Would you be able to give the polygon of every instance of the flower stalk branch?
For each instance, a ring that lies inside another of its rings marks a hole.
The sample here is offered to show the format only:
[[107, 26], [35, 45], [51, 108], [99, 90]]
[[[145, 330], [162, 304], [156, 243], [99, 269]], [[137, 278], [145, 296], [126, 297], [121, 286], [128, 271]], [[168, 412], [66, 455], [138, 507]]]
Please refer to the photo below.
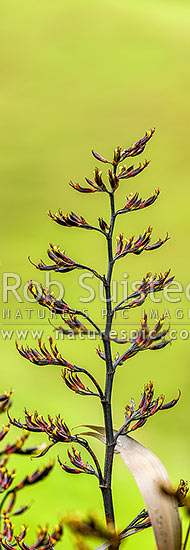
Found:
[[[124, 205], [116, 210], [115, 203], [115, 193], [125, 180], [130, 181], [148, 167], [150, 161], [145, 160], [135, 167], [131, 162], [133, 158], [141, 154], [156, 130], [152, 129], [131, 146], [122, 150], [120, 146], [115, 149], [112, 162], [92, 149], [92, 154], [98, 162], [109, 165], [108, 176], [108, 183], [104, 183], [101, 169], [95, 167], [94, 180], [87, 178], [85, 186], [70, 181], [71, 188], [80, 193], [87, 194], [104, 193], [110, 203], [110, 219], [108, 224], [100, 214], [98, 218], [98, 227], [91, 225], [84, 217], [73, 212], [64, 214], [61, 210], [56, 214], [49, 212], [49, 216], [57, 223], [65, 228], [80, 228], [97, 231], [105, 236], [107, 244], [107, 275], [99, 273], [93, 268], [66, 256], [65, 251], [51, 244], [47, 252], [52, 264], [47, 266], [43, 261], [34, 266], [39, 270], [69, 273], [76, 269], [86, 269], [103, 283], [106, 305], [106, 321], [103, 331], [87, 313], [70, 306], [63, 300], [59, 300], [40, 285], [39, 290], [31, 281], [28, 288], [39, 304], [60, 316], [64, 323], [63, 327], [53, 328], [67, 335], [89, 335], [98, 336], [103, 344], [103, 349], [98, 345], [96, 352], [105, 365], [105, 377], [104, 390], [89, 369], [71, 363], [64, 358], [51, 338], [49, 339], [50, 351], [39, 339], [39, 349], [26, 348], [17, 345], [19, 353], [33, 364], [41, 366], [54, 365], [61, 368], [63, 381], [69, 389], [79, 395], [99, 398], [103, 410], [104, 426], [83, 424], [92, 431], [73, 434], [59, 413], [54, 420], [49, 414], [47, 421], [36, 411], [32, 414], [25, 410], [25, 423], [10, 418], [10, 422], [19, 428], [34, 432], [43, 432], [48, 436], [50, 444], [37, 456], [43, 456], [54, 445], [58, 443], [72, 444], [72, 448], [68, 450], [68, 456], [71, 466], [58, 457], [59, 466], [67, 473], [76, 474], [85, 473], [98, 478], [103, 501], [106, 526], [102, 529], [92, 517], [89, 521], [72, 520], [69, 523], [72, 530], [80, 535], [106, 537], [108, 542], [102, 544], [99, 548], [117, 550], [124, 538], [152, 526], [159, 548], [177, 550], [181, 549], [181, 535], [180, 520], [172, 499], [177, 498], [170, 488], [170, 500], [159, 493], [159, 487], [155, 487], [155, 493], [162, 510], [165, 522], [160, 530], [156, 519], [157, 507], [140, 475], [137, 457], [144, 453], [144, 478], [147, 479], [150, 471], [152, 476], [150, 482], [154, 488], [154, 467], [157, 472], [159, 480], [169, 479], [163, 465], [154, 454], [127, 435], [145, 425], [147, 421], [159, 411], [168, 410], [178, 403], [180, 395], [166, 404], [164, 394], [154, 398], [154, 389], [152, 381], [145, 385], [137, 408], [133, 399], [125, 408], [125, 421], [118, 430], [113, 428], [112, 396], [114, 379], [117, 369], [140, 352], [161, 350], [169, 344], [171, 340], [166, 336], [170, 328], [163, 328], [164, 316], [162, 315], [152, 330], [148, 329], [147, 314], [142, 318], [140, 327], [131, 340], [112, 338], [111, 332], [114, 316], [116, 312], [141, 306], [151, 293], [160, 292], [175, 279], [168, 270], [158, 275], [149, 272], [143, 277], [137, 290], [112, 307], [111, 283], [115, 262], [129, 254], [139, 255], [143, 252], [157, 250], [169, 240], [168, 234], [155, 242], [151, 242], [152, 227], [150, 226], [135, 239], [134, 235], [127, 239], [119, 232], [115, 251], [113, 242], [115, 223], [121, 214], [139, 211], [152, 205], [157, 201], [160, 193], [159, 189], [146, 199], [142, 199], [138, 193], [130, 193]], [[117, 533], [112, 490], [112, 475], [114, 452], [120, 455], [131, 472], [139, 486], [147, 507], [121, 532]], [[91, 435], [105, 443], [103, 465], [97, 457], [93, 449], [84, 436]], [[113, 360], [112, 353], [112, 343], [126, 345], [126, 350], [120, 355], [118, 351]], [[93, 465], [86, 462], [76, 448], [75, 444], [84, 448], [92, 459]], [[94, 332], [81, 323], [81, 317], [93, 327]], [[129, 448], [136, 460], [133, 465], [132, 454], [128, 453]], [[84, 381], [85, 376], [90, 384], [89, 388]], [[165, 536], [165, 546], [160, 544]], [[125, 160], [130, 165], [121, 165]], [[77, 546], [86, 550], [88, 546]], [[174, 525], [173, 531], [169, 528]]]

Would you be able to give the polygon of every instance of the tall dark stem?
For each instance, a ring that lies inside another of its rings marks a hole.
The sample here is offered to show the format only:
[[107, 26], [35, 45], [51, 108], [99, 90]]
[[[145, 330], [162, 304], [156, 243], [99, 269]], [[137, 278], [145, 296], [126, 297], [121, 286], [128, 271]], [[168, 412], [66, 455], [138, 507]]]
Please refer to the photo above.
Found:
[[[112, 323], [111, 304], [111, 281], [113, 266], [113, 261], [112, 240], [115, 218], [115, 212], [114, 197], [113, 193], [110, 193], [111, 216], [109, 233], [107, 237], [108, 253], [108, 266], [107, 277], [105, 282], [106, 304], [107, 311], [106, 320], [105, 337], [107, 340], [104, 339], [104, 346], [106, 362], [105, 400], [102, 402], [103, 406], [105, 426], [106, 436], [106, 445], [104, 469], [104, 485], [102, 489], [105, 513], [107, 524], [111, 523], [115, 527], [115, 522], [113, 504], [111, 482], [112, 476], [113, 456], [115, 443], [114, 439], [112, 415], [111, 397], [112, 393], [113, 379], [114, 375], [111, 348], [109, 337]], [[114, 174], [116, 170], [114, 166]]]

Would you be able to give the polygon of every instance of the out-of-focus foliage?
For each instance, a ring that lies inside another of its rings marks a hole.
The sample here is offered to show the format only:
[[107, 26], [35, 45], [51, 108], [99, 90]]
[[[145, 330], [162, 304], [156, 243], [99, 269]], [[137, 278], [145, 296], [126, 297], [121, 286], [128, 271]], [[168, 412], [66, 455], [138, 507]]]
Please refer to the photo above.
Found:
[[[15, 548], [20, 548], [23, 550], [34, 550], [36, 547], [42, 550], [51, 550], [61, 538], [63, 533], [62, 521], [60, 521], [50, 534], [48, 523], [44, 528], [38, 525], [38, 529], [36, 541], [30, 546], [26, 545], [25, 540], [28, 528], [26, 524], [20, 524], [19, 528], [19, 532], [15, 530], [14, 521], [16, 516], [22, 516], [30, 507], [30, 505], [24, 505], [18, 507], [17, 502], [19, 493], [25, 488], [37, 484], [48, 476], [53, 467], [53, 462], [51, 462], [41, 469], [37, 469], [30, 475], [26, 475], [19, 481], [15, 480], [16, 472], [15, 468], [10, 471], [9, 460], [11, 455], [21, 455], [35, 457], [40, 450], [40, 447], [24, 447], [29, 434], [25, 430], [23, 434], [12, 443], [4, 444], [4, 440], [10, 429], [10, 423], [7, 424], [2, 426], [0, 433], [0, 441], [1, 443], [0, 454], [0, 544], [6, 550], [12, 550]], [[12, 391], [8, 392], [4, 392], [0, 397], [0, 414], [8, 412], [12, 404], [11, 397]]]

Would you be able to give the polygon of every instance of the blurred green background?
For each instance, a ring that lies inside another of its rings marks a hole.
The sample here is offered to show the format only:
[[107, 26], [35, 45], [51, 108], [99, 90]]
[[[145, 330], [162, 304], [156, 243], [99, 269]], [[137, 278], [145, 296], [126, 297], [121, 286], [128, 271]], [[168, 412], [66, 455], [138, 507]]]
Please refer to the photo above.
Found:
[[[121, 229], [126, 236], [137, 235], [150, 225], [154, 226], [153, 240], [164, 236], [167, 230], [172, 238], [165, 246], [157, 251], [121, 260], [115, 268], [115, 278], [121, 280], [124, 272], [129, 273], [129, 281], [141, 278], [148, 271], [165, 271], [169, 266], [185, 290], [189, 280], [189, 130], [190, 116], [189, 101], [190, 83], [189, 60], [190, 34], [190, 2], [142, 0], [130, 3], [125, 0], [96, 0], [44, 1], [0, 0], [0, 127], [1, 235], [1, 272], [18, 273], [22, 279], [19, 304], [10, 292], [8, 302], [1, 304], [1, 390], [14, 388], [13, 415], [23, 417], [24, 405], [30, 411], [37, 409], [43, 415], [60, 413], [70, 427], [82, 423], [102, 423], [102, 413], [96, 400], [71, 394], [61, 381], [59, 369], [33, 367], [16, 353], [14, 343], [16, 330], [44, 329], [44, 339], [51, 333], [47, 312], [44, 320], [36, 318], [38, 306], [27, 302], [22, 295], [23, 285], [32, 278], [44, 283], [44, 275], [31, 266], [26, 258], [30, 254], [34, 261], [45, 260], [49, 242], [60, 245], [70, 257], [93, 266], [102, 273], [106, 270], [106, 248], [102, 237], [96, 233], [73, 229], [67, 230], [53, 223], [46, 214], [49, 208], [54, 212], [60, 207], [65, 212], [73, 210], [96, 225], [98, 215], [108, 220], [107, 198], [101, 195], [81, 195], [67, 186], [70, 179], [82, 183], [85, 176], [92, 177], [95, 163], [90, 151], [92, 147], [110, 159], [115, 146], [127, 147], [144, 135], [145, 130], [155, 126], [157, 131], [141, 157], [153, 160], [149, 167], [134, 179], [123, 181], [117, 194], [117, 207], [122, 206], [128, 193], [137, 190], [146, 199], [159, 185], [161, 194], [156, 204], [144, 211], [121, 217], [117, 222], [116, 236]], [[156, 394], [165, 393], [168, 401], [177, 395], [179, 387], [183, 392], [177, 407], [171, 411], [160, 413], [136, 433], [136, 438], [158, 455], [167, 468], [174, 486], [181, 477], [189, 479], [189, 338], [183, 340], [178, 336], [181, 330], [190, 330], [188, 314], [190, 303], [184, 293], [179, 295], [181, 302], [169, 305], [163, 300], [158, 306], [159, 313], [169, 309], [171, 326], [177, 330], [178, 339], [163, 351], [139, 354], [118, 369], [114, 387], [114, 425], [119, 426], [123, 421], [124, 408], [133, 396], [138, 401], [144, 383], [153, 379]], [[100, 510], [102, 505], [96, 481], [92, 477], [66, 475], [56, 464], [51, 477], [33, 490], [27, 489], [20, 499], [24, 502], [35, 501], [25, 517], [32, 533], [37, 522], [54, 524], [65, 512], [78, 510], [85, 514], [89, 510]], [[113, 483], [117, 526], [122, 529], [143, 507], [143, 502], [135, 483], [120, 459], [116, 456]], [[65, 342], [58, 344], [65, 358], [91, 369], [103, 383], [105, 364], [96, 356], [94, 342]], [[78, 273], [53, 276], [66, 286], [65, 299], [72, 305], [79, 305]], [[132, 550], [140, 543], [142, 548], [156, 548], [151, 529], [128, 540], [127, 547]], [[31, 471], [40, 464], [20, 457], [17, 461], [18, 475]], [[130, 313], [130, 319], [123, 322], [124, 328], [138, 326], [142, 311], [138, 308]], [[89, 310], [97, 321], [101, 322], [101, 302], [91, 303]], [[66, 460], [66, 445], [51, 451], [51, 458], [59, 453], [62, 460]], [[11, 339], [4, 339], [2, 330], [13, 330]], [[11, 310], [11, 318], [3, 319], [3, 309]], [[154, 306], [148, 297], [146, 304], [147, 314]], [[176, 308], [182, 308], [183, 318], [176, 319]], [[29, 332], [26, 344], [35, 345]], [[101, 444], [94, 445], [101, 457]], [[33, 309], [28, 321], [26, 308]], [[73, 546], [67, 539], [65, 544], [69, 550]], [[49, 456], [39, 462], [45, 465]]]

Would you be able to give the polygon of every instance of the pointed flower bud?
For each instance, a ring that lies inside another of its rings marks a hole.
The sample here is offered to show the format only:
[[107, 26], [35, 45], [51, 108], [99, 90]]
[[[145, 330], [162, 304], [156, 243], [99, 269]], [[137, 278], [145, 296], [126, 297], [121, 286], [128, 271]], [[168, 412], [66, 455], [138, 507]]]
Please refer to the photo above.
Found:
[[118, 146], [114, 151], [113, 163], [118, 164], [120, 160], [121, 154], [121, 147]]
[[38, 288], [31, 280], [28, 286], [28, 287], [28, 288], [32, 295], [40, 305], [46, 307], [51, 311], [56, 314], [58, 314], [63, 315], [65, 312], [72, 311], [72, 310], [64, 300], [57, 300], [54, 295], [54, 294], [50, 292], [48, 288], [47, 289], [43, 288], [41, 284], [38, 285]]
[[15, 476], [15, 469], [13, 469], [11, 473], [9, 473], [5, 465], [4, 461], [3, 461], [1, 462], [0, 463], [0, 492], [3, 492], [7, 490], [11, 485]]
[[[85, 325], [83, 325], [75, 315], [71, 313], [69, 313], [67, 318], [63, 316], [63, 320], [69, 327], [75, 335], [81, 333], [87, 334], [88, 332], [88, 330]], [[62, 329], [60, 326], [60, 330], [62, 331]]]
[[[144, 302], [149, 293], [161, 291], [174, 280], [174, 276], [168, 278], [170, 271], [169, 269], [164, 273], [160, 273], [158, 277], [156, 272], [153, 276], [148, 272], [137, 289], [138, 290], [128, 297], [127, 303], [122, 303], [116, 307], [117, 310], [130, 309], [136, 307], [141, 306]], [[131, 301], [128, 301], [130, 298], [135, 298]]]
[[73, 369], [67, 369], [65, 368], [62, 372], [62, 379], [69, 389], [70, 389], [76, 393], [82, 395], [98, 396], [100, 395], [96, 393], [91, 390], [83, 384], [79, 377], [77, 373], [78, 372]]
[[[144, 317], [141, 321], [141, 328], [138, 333], [133, 340], [131, 345], [126, 352], [123, 353], [119, 359], [115, 362], [114, 367], [115, 369], [119, 365], [121, 365], [128, 359], [132, 357], [138, 353], [138, 352], [143, 351], [148, 349], [153, 350], [162, 349], [170, 343], [170, 340], [162, 340], [167, 331], [160, 332], [164, 321], [164, 316], [162, 316], [152, 331], [149, 331], [147, 324], [147, 317], [146, 313]], [[160, 342], [155, 344], [153, 343], [155, 340]]]
[[99, 345], [97, 349], [96, 347], [96, 352], [99, 357], [105, 361], [106, 360], [105, 353], [101, 351], [100, 347]]
[[183, 506], [185, 504], [185, 500], [188, 492], [189, 492], [189, 489], [188, 482], [183, 480], [184, 479], [180, 479], [180, 481], [178, 485], [177, 490], [176, 489], [175, 495], [177, 499], [179, 506]]
[[[54, 420], [49, 414], [48, 417], [48, 422], [36, 411], [31, 415], [25, 408], [25, 423], [22, 423], [14, 418], [10, 418], [10, 423], [19, 428], [25, 429], [31, 432], [43, 432], [47, 434], [50, 441], [54, 444], [61, 442], [70, 442], [76, 439], [71, 433], [68, 427], [65, 422], [63, 422], [59, 413]], [[51, 463], [47, 468], [40, 473], [40, 471], [34, 473], [34, 479], [38, 477], [38, 475], [43, 477], [45, 471], [52, 468], [53, 464]]]
[[[91, 182], [91, 187], [83, 187], [81, 186], [77, 183], [70, 182], [70, 186], [74, 189], [82, 193], [86, 193], [87, 194], [91, 193], [100, 192], [104, 190], [102, 189], [101, 189], [97, 186]], [[89, 183], [90, 181], [91, 180], [87, 180], [87, 183]]]
[[53, 342], [52, 337], [49, 340], [50, 345], [51, 353], [47, 350], [46, 345], [42, 343], [40, 338], [38, 341], [40, 352], [39, 350], [27, 347], [25, 350], [23, 346], [19, 346], [16, 341], [16, 345], [17, 349], [22, 356], [26, 359], [35, 364], [39, 366], [53, 365], [71, 368], [74, 366], [63, 358], [59, 352], [56, 345]]
[[[2, 427], [2, 429], [0, 431], [0, 441], [2, 441], [8, 432], [10, 428], [10, 424], [7, 425]], [[1, 455], [2, 453], [2, 452], [0, 453]]]
[[49, 210], [48, 214], [51, 218], [59, 224], [64, 226], [67, 227], [81, 227], [87, 229], [92, 229], [92, 225], [91, 227], [86, 220], [81, 216], [77, 216], [74, 212], [71, 212], [71, 214], [66, 213], [68, 214], [63, 215], [62, 211], [60, 210], [59, 209], [58, 214], [53, 215]]
[[117, 256], [121, 254], [123, 247], [123, 234], [119, 233], [119, 236], [117, 238], [117, 245], [116, 254]]
[[[169, 403], [164, 404], [165, 397], [161, 394], [158, 398], [154, 399], [154, 388], [151, 380], [149, 384], [145, 384], [143, 393], [142, 393], [140, 402], [138, 407], [136, 408], [133, 399], [131, 404], [126, 406], [125, 411], [125, 423], [119, 431], [121, 433], [128, 433], [137, 429], [143, 426], [146, 422], [148, 418], [154, 415], [158, 411], [173, 407], [178, 401], [180, 396], [180, 392], [177, 398], [173, 400]], [[131, 423], [135, 422], [135, 424]]]
[[102, 156], [93, 150], [92, 151], [93, 156], [98, 160], [104, 163], [108, 163], [114, 165], [118, 165], [118, 163], [122, 162], [125, 158], [129, 157], [133, 157], [138, 155], [142, 153], [144, 150], [146, 145], [151, 138], [155, 131], [155, 128], [152, 129], [147, 131], [143, 137], [141, 138], [130, 147], [126, 149], [122, 150], [121, 151], [121, 147], [118, 146], [114, 151], [113, 159], [112, 163]]
[[8, 392], [6, 392], [0, 396], [0, 414], [6, 412], [10, 408], [12, 404], [11, 399], [12, 391]]
[[160, 189], [157, 189], [147, 200], [140, 198], [138, 193], [132, 194], [132, 193], [127, 197], [127, 201], [123, 208], [118, 210], [116, 215], [124, 213], [131, 212], [145, 208], [153, 204], [157, 199], [160, 193]]
[[93, 150], [92, 151], [93, 156], [97, 159], [95, 160], [98, 160], [104, 163], [109, 163], [109, 161], [99, 154], [97, 153]]
[[95, 182], [98, 188], [102, 191], [107, 192], [107, 189], [105, 185], [102, 180], [102, 171], [101, 171], [97, 168], [95, 168], [95, 171], [94, 176]]
[[103, 232], [103, 233], [108, 234], [105, 232], [109, 231], [109, 227], [108, 225], [102, 217], [99, 217], [98, 220], [100, 228]]
[[45, 264], [42, 260], [38, 264], [34, 264], [29, 257], [30, 264], [31, 262], [34, 266], [41, 271], [52, 271], [64, 273], [70, 272], [76, 269], [85, 269], [89, 271], [94, 274], [97, 278], [102, 279], [101, 275], [95, 270], [91, 268], [80, 263], [76, 262], [67, 256], [65, 254], [65, 250], [61, 251], [59, 246], [56, 246], [50, 243], [50, 249], [47, 250], [48, 257], [55, 263], [50, 265]]
[[155, 131], [155, 128], [153, 128], [145, 133], [145, 135], [136, 142], [130, 147], [127, 149], [125, 149], [121, 152], [120, 161], [123, 161], [125, 158], [130, 157], [136, 156], [142, 153], [144, 150], [147, 143], [151, 138], [153, 135]]
[[[37, 535], [36, 541], [30, 546], [27, 545], [24, 540], [26, 536], [27, 531], [27, 527], [24, 525], [21, 529], [20, 534], [14, 537], [18, 545], [21, 550], [32, 550], [36, 549], [45, 550], [52, 550], [57, 543], [61, 538], [63, 534], [63, 521], [60, 521], [59, 524], [54, 527], [52, 532], [49, 534], [49, 526], [47, 523], [45, 527], [43, 527], [40, 525], [38, 526]], [[8, 550], [8, 547], [4, 546], [7, 550]], [[12, 548], [15, 548], [15, 542], [14, 545]]]
[[113, 173], [111, 169], [108, 172], [109, 180], [112, 191], [115, 192], [119, 185], [119, 178], [114, 174]]
[[119, 180], [123, 179], [127, 179], [133, 177], [134, 177], [140, 173], [149, 165], [150, 161], [146, 161], [143, 163], [139, 163], [139, 167], [135, 168], [134, 167], [133, 165], [127, 168], [126, 166], [121, 167], [118, 177]]
[[51, 471], [55, 463], [51, 462], [49, 464], [40, 470], [41, 469], [38, 469], [33, 472], [33, 474], [25, 476], [21, 482], [16, 486], [16, 490], [19, 490], [23, 488], [24, 487], [32, 485], [40, 481], [41, 481], [47, 477]]
[[119, 238], [119, 252], [117, 252], [118, 248], [118, 246], [116, 252], [116, 253], [113, 259], [113, 261], [125, 256], [129, 253], [133, 253], [137, 255], [141, 254], [144, 250], [153, 250], [160, 247], [161, 246], [169, 239], [168, 234], [166, 235], [165, 239], [161, 239], [161, 238], [155, 243], [151, 245], [149, 244], [151, 240], [152, 227], [151, 229], [150, 225], [147, 230], [135, 240], [134, 239], [134, 234], [128, 241], [127, 239], [124, 247], [124, 243], [123, 239]]
[[98, 477], [98, 475], [94, 468], [88, 464], [88, 462], [85, 464], [82, 459], [80, 453], [76, 450], [74, 446], [72, 446], [72, 452], [71, 454], [68, 450], [68, 456], [72, 465], [74, 466], [74, 468], [67, 466], [67, 463], [63, 464], [58, 456], [58, 459], [59, 463], [62, 469], [69, 473], [75, 474], [86, 473]]

